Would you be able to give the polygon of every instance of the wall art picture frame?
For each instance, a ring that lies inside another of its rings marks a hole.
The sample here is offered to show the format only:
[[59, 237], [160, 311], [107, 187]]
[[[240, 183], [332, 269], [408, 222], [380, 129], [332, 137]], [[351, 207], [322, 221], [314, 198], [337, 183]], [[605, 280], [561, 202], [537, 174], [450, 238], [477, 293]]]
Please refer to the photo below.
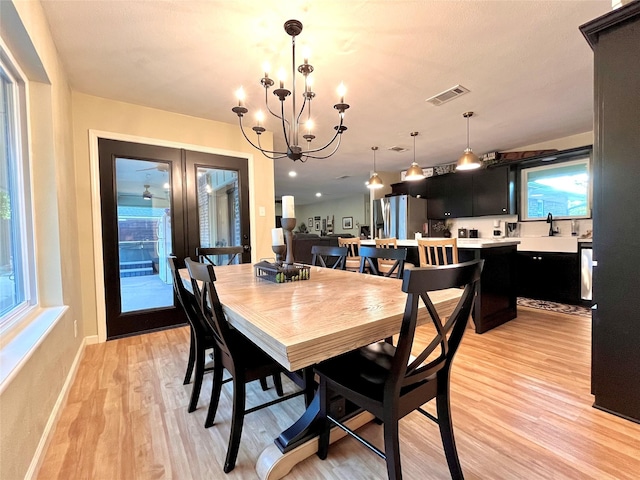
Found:
[[342, 217], [342, 228], [345, 230], [353, 229], [353, 217]]
[[315, 222], [315, 230], [318, 231], [320, 230], [320, 222], [319, 220]]
[[310, 217], [309, 216], [307, 225], [309, 230], [311, 230], [311, 229], [314, 224], [313, 219], [314, 218]]

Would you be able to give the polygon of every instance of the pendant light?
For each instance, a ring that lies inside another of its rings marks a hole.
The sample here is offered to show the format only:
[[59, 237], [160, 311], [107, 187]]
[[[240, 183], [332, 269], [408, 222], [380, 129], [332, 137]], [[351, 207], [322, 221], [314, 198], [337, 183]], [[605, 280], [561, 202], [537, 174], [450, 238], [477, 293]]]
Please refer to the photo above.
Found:
[[424, 178], [423, 169], [416, 163], [416, 159], [415, 157], [416, 153], [415, 142], [415, 138], [420, 132], [413, 132], [410, 134], [413, 138], [414, 148], [413, 147], [414, 155], [414, 161], [406, 172], [405, 176], [405, 180], [410, 181], [414, 181], [419, 180]]
[[474, 112], [467, 112], [462, 115], [467, 119], [467, 147], [464, 151], [463, 155], [459, 158], [457, 162], [456, 169], [461, 171], [477, 169], [477, 168], [481, 167], [481, 162], [477, 155], [473, 153], [472, 149], [469, 146], [469, 118], [473, 116]]
[[376, 152], [378, 149], [377, 145], [370, 148], [373, 152], [373, 172], [366, 186], [370, 189], [378, 189], [383, 187], [384, 185], [382, 181], [379, 177], [376, 171], [376, 164], [375, 160], [376, 156]]

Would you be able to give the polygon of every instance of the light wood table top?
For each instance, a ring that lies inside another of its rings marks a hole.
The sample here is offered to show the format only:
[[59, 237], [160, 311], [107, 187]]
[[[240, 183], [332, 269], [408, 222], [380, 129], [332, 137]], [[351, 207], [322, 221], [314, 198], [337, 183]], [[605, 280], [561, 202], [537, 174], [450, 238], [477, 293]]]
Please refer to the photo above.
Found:
[[[309, 280], [278, 284], [255, 277], [252, 264], [215, 267], [217, 292], [230, 323], [287, 369], [291, 371], [305, 367], [393, 335], [399, 332], [406, 299], [400, 280], [312, 266]], [[449, 289], [431, 293], [431, 299], [440, 312], [447, 315], [452, 311], [462, 293], [461, 289]], [[186, 269], [180, 272], [183, 278], [189, 279]], [[428, 321], [426, 310], [421, 319]]]

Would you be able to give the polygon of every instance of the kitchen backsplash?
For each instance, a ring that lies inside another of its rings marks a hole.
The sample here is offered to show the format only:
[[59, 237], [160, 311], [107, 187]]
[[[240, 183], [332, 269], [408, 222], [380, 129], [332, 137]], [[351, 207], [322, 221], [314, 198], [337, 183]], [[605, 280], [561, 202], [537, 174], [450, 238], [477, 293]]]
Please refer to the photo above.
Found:
[[[479, 238], [493, 238], [494, 222], [498, 220], [502, 236], [506, 236], [506, 222], [518, 222], [518, 216], [516, 215], [507, 215], [505, 216], [495, 216], [463, 218], [448, 220], [451, 225], [450, 230], [453, 237], [457, 237], [459, 228], [473, 229], [477, 229]], [[549, 224], [544, 220], [540, 221], [531, 221], [518, 223], [519, 231], [519, 236], [541, 236], [548, 235], [549, 229]], [[554, 220], [552, 225], [560, 231], [555, 235], [566, 236], [571, 236], [572, 226], [572, 220]], [[578, 228], [578, 237], [582, 237], [594, 228], [592, 219], [581, 219], [577, 220]]]

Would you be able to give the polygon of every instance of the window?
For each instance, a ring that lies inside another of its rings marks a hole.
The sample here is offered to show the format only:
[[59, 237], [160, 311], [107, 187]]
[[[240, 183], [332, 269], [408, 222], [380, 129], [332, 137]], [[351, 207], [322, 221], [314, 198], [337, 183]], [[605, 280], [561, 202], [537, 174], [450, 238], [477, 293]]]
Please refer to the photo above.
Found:
[[31, 270], [31, 243], [28, 226], [30, 221], [29, 209], [27, 160], [23, 155], [23, 134], [24, 84], [4, 52], [0, 47], [0, 331], [4, 331], [6, 327], [32, 304], [30, 283], [33, 277]]
[[521, 220], [538, 220], [545, 219], [550, 212], [554, 218], [562, 219], [577, 218], [590, 218], [591, 214], [590, 201], [590, 182], [589, 157], [581, 159], [541, 166], [523, 169], [521, 173]]

